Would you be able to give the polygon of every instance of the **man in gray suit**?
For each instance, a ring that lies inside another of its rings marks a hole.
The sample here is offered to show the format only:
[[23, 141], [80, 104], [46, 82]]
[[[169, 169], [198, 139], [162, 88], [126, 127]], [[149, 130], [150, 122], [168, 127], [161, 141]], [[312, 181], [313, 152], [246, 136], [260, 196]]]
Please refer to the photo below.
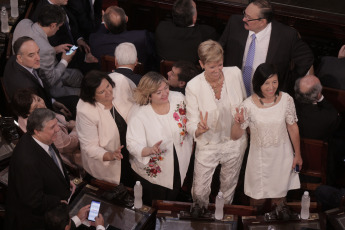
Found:
[[64, 51], [60, 62], [57, 61], [55, 48], [50, 45], [47, 37], [53, 36], [58, 30], [65, 20], [65, 14], [59, 6], [53, 5], [45, 5], [42, 9], [38, 17], [38, 22], [34, 23], [30, 19], [25, 19], [19, 22], [14, 32], [13, 41], [22, 36], [28, 36], [34, 39], [40, 49], [40, 64], [39, 77], [48, 85], [50, 94], [54, 97], [59, 97], [73, 95], [79, 95], [81, 81], [83, 77], [82, 73], [76, 69], [71, 69], [67, 68], [68, 64], [72, 59], [74, 54], [67, 55]]

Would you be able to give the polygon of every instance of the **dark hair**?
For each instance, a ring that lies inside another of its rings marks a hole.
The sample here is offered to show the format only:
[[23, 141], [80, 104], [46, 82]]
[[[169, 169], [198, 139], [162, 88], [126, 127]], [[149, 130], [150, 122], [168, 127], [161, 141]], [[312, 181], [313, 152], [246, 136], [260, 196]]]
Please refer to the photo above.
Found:
[[47, 4], [42, 7], [39, 12], [37, 22], [43, 27], [47, 27], [51, 25], [52, 23], [56, 23], [59, 25], [65, 22], [66, 18], [66, 16], [65, 12], [62, 8], [61, 6], [51, 4]]
[[14, 42], [13, 47], [14, 54], [17, 55], [20, 53], [20, 49], [23, 44], [28, 41], [34, 41], [31, 37], [25, 36], [21, 36], [23, 37], [20, 37]]
[[17, 89], [13, 95], [11, 102], [12, 108], [15, 114], [24, 118], [27, 118], [30, 110], [31, 105], [33, 101], [33, 95], [35, 95], [36, 94], [34, 90], [26, 88], [24, 89]]
[[301, 103], [310, 104], [314, 103], [318, 101], [318, 97], [319, 95], [322, 91], [322, 86], [320, 82], [316, 84], [313, 85], [309, 90], [305, 92], [301, 92], [300, 87], [300, 82], [302, 78], [298, 78], [295, 83], [294, 89], [295, 91], [295, 99]]
[[273, 9], [271, 4], [269, 0], [256, 0], [252, 1], [252, 3], [260, 8], [260, 18], [266, 19], [268, 24], [269, 23], [272, 21], [273, 15]]
[[67, 204], [63, 203], [59, 203], [56, 207], [46, 212], [44, 217], [45, 223], [45, 229], [48, 230], [64, 230], [66, 226], [70, 223], [69, 210]]
[[27, 133], [31, 135], [33, 135], [35, 130], [41, 131], [45, 126], [46, 122], [47, 122], [56, 118], [56, 116], [54, 112], [48, 109], [44, 108], [37, 108], [32, 112], [28, 118], [27, 125]]
[[183, 81], [187, 83], [193, 78], [200, 73], [200, 72], [196, 66], [196, 65], [186, 61], [178, 61], [173, 64], [173, 67], [179, 68], [181, 70], [179, 74], [178, 75], [178, 79], [179, 81]]
[[[104, 22], [107, 27], [108, 30], [113, 34], [119, 34], [125, 31], [126, 29], [126, 15], [123, 9], [117, 6], [109, 6], [103, 16], [103, 18]], [[111, 18], [111, 15], [117, 15], [120, 17], [120, 21], [119, 22]]]
[[95, 105], [95, 94], [96, 90], [100, 85], [103, 79], [105, 79], [109, 82], [113, 89], [115, 87], [115, 83], [113, 81], [108, 75], [107, 73], [101, 71], [95, 70], [93, 70], [86, 74], [86, 75], [83, 79], [81, 85], [80, 99], [93, 105]]
[[[264, 97], [261, 91], [261, 87], [265, 82], [268, 79], [273, 75], [278, 75], [278, 72], [275, 66], [271, 64], [265, 63], [261, 63], [257, 68], [253, 76], [252, 82], [253, 88], [253, 90], [258, 96], [263, 98]], [[275, 94], [278, 95], [279, 95], [279, 86], [278, 84], [278, 88]], [[279, 75], [278, 78], [279, 80]]]
[[189, 26], [193, 24], [193, 16], [196, 14], [194, 6], [192, 4], [192, 0], [178, 0], [174, 3], [172, 11], [173, 23], [177, 26], [181, 27], [185, 27]]

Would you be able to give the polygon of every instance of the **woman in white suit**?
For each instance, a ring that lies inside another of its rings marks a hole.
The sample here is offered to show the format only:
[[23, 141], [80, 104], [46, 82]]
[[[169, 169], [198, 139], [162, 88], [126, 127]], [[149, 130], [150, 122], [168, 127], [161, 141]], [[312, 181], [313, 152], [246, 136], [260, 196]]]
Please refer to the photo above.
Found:
[[236, 141], [231, 140], [230, 133], [233, 122], [233, 116], [236, 112], [235, 108], [243, 101], [246, 95], [242, 78], [241, 70], [236, 67], [223, 67], [223, 49], [216, 41], [209, 40], [200, 44], [198, 49], [199, 61], [201, 66], [205, 71], [194, 78], [187, 84], [186, 91], [187, 119], [188, 117], [187, 131], [194, 136], [197, 146], [195, 156], [194, 177], [192, 193], [193, 199], [200, 207], [207, 208], [209, 201], [210, 189], [213, 174], [218, 164], [221, 164], [220, 180], [220, 190], [224, 195], [226, 203], [232, 203], [232, 201], [238, 178], [244, 153], [247, 143], [247, 138], [244, 134], [243, 137]]
[[126, 140], [127, 120], [128, 114], [133, 104], [131, 101], [132, 95], [132, 91], [127, 79], [121, 75], [114, 76], [98, 71], [91, 71], [83, 78], [80, 97], [77, 107], [77, 112], [76, 125], [81, 148], [82, 160], [84, 168], [89, 174], [98, 179], [117, 184], [121, 182], [125, 185], [131, 187], [135, 184], [132, 175], [132, 171], [129, 162], [129, 155], [126, 146]]

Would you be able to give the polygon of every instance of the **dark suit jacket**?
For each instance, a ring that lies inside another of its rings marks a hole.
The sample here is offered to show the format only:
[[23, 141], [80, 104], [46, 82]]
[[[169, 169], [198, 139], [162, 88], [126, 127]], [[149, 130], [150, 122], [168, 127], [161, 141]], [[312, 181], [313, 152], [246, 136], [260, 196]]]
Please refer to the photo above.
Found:
[[300, 136], [306, 138], [324, 140], [328, 140], [333, 134], [338, 127], [340, 123], [341, 119], [339, 115], [337, 110], [324, 98], [322, 101], [316, 104], [307, 104], [296, 101], [295, 106], [296, 104], [296, 111], [298, 119], [298, 127], [299, 125]]
[[[272, 23], [272, 30], [267, 54], [266, 63], [270, 63], [276, 65], [279, 73], [279, 83], [280, 87], [283, 91], [287, 92], [292, 96], [295, 94], [293, 89], [295, 80], [300, 77], [304, 76], [308, 71], [313, 63], [314, 58], [309, 46], [300, 39], [297, 31], [290, 27], [273, 20]], [[249, 31], [244, 28], [243, 20], [243, 16], [237, 15], [233, 15], [229, 20], [227, 25], [219, 41], [224, 49], [225, 55], [224, 66], [236, 66], [242, 69], [243, 59], [245, 47]], [[294, 67], [290, 70], [291, 65]]]
[[44, 213], [48, 210], [55, 207], [62, 200], [67, 200], [71, 194], [68, 175], [57, 149], [53, 146], [63, 166], [65, 177], [61, 172], [47, 152], [34, 140], [32, 136], [26, 133], [21, 138], [15, 148], [11, 159], [9, 173], [7, 203], [7, 229], [27, 230], [30, 229], [42, 229], [44, 224]]
[[[67, 43], [72, 44], [76, 44], [77, 39], [81, 37], [82, 35], [79, 30], [78, 23], [76, 18], [68, 8], [64, 6], [61, 6], [65, 11], [69, 21], [69, 24], [72, 37], [69, 35], [67, 27], [63, 24], [56, 33], [56, 34], [48, 38], [50, 44], [54, 47], [58, 45]], [[46, 0], [40, 0], [40, 1], [37, 5], [31, 19], [33, 22], [37, 22], [39, 12], [44, 5], [51, 4]]]
[[337, 57], [323, 57], [319, 66], [318, 70], [316, 71], [316, 75], [320, 80], [323, 86], [325, 86], [338, 89], [345, 90], [345, 58], [338, 59]]
[[[26, 88], [30, 88], [36, 91], [37, 95], [41, 97], [45, 102], [46, 106], [51, 109], [52, 105], [51, 97], [48, 90], [48, 86], [43, 88], [35, 77], [26, 69], [17, 63], [15, 54], [7, 62], [5, 67], [4, 76], [4, 83], [8, 94], [11, 99], [16, 90]], [[44, 86], [44, 82], [42, 80], [43, 84]]]
[[192, 27], [178, 27], [171, 21], [161, 21], [157, 27], [155, 32], [156, 46], [157, 53], [160, 59], [172, 61], [177, 61], [182, 60], [189, 61], [193, 63], [197, 63], [199, 59], [198, 57], [197, 50], [200, 43], [209, 39], [216, 40], [218, 39], [218, 35], [213, 27], [205, 25], [196, 25]]
[[127, 42], [133, 43], [135, 46], [137, 51], [138, 61], [144, 64], [147, 70], [151, 70], [150, 66], [152, 66], [154, 61], [155, 55], [152, 35], [148, 31], [144, 30], [138, 30], [126, 31], [122, 33], [118, 34], [113, 34], [105, 28], [104, 24], [102, 24], [97, 32], [90, 34], [89, 40], [89, 44], [91, 49], [91, 53], [100, 60], [101, 56], [105, 55], [109, 55], [114, 56], [115, 49], [120, 43]]
[[125, 68], [118, 68], [114, 70], [116, 71], [115, 72], [122, 74], [134, 82], [136, 86], [138, 85], [140, 80], [142, 77], [141, 75], [134, 73], [131, 69]]

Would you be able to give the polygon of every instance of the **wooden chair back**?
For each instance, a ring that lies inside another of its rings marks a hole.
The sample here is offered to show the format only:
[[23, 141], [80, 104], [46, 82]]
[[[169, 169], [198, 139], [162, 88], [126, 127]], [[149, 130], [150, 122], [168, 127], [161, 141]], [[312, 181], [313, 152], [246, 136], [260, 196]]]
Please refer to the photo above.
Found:
[[323, 91], [322, 92], [324, 96], [339, 112], [344, 113], [345, 113], [345, 90], [336, 89], [327, 87], [323, 87]]
[[[103, 55], [101, 58], [101, 71], [108, 72], [114, 72], [115, 68], [116, 70], [115, 63], [115, 57], [113, 56], [107, 55]], [[135, 73], [143, 76], [146, 72], [144, 65], [142, 63], [138, 62], [133, 71]]]
[[167, 74], [172, 68], [174, 63], [175, 63], [174, 61], [162, 60], [160, 63], [160, 71], [161, 75], [162, 75], [166, 78], [168, 78]]

